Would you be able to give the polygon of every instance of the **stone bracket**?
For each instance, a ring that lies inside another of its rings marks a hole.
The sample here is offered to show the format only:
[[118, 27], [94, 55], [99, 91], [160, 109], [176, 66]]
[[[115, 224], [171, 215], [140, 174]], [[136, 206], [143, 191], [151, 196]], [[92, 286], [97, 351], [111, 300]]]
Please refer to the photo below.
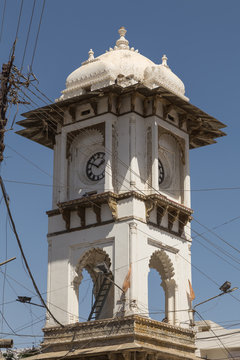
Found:
[[96, 216], [96, 220], [99, 225], [101, 222], [101, 206], [96, 204], [94, 204], [93, 203], [92, 208]]
[[159, 226], [161, 225], [162, 219], [167, 212], [168, 209], [168, 205], [164, 206], [157, 206], [157, 225]]
[[146, 218], [146, 222], [148, 222], [150, 217], [150, 213], [152, 212], [156, 205], [156, 201], [155, 201], [151, 199], [147, 200], [146, 199], [145, 204]]
[[192, 217], [186, 214], [180, 212], [179, 215], [178, 219], [179, 225], [179, 234], [181, 237], [184, 231], [184, 228], [187, 224], [192, 218]]
[[70, 228], [70, 217], [71, 211], [68, 209], [64, 208], [59, 204], [57, 204], [61, 215], [62, 215], [62, 217], [65, 222], [66, 230], [69, 230]]
[[84, 227], [86, 226], [86, 218], [85, 211], [85, 207], [78, 206], [77, 209], [77, 214], [79, 217], [81, 222], [81, 226]]
[[173, 225], [176, 219], [178, 218], [180, 211], [172, 208], [171, 207], [168, 211], [168, 230], [171, 231], [173, 227]]
[[112, 213], [112, 216], [114, 220], [117, 220], [118, 216], [117, 207], [117, 202], [113, 197], [109, 197], [108, 201], [108, 205]]

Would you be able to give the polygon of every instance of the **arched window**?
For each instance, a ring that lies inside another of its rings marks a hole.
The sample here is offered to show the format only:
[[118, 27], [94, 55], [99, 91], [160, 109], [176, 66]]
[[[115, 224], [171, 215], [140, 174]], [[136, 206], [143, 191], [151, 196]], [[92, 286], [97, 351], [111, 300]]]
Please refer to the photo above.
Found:
[[[113, 315], [113, 308], [114, 300], [113, 302], [114, 291], [111, 280], [113, 280], [113, 275], [110, 269], [111, 263], [109, 256], [106, 252], [99, 248], [93, 248], [83, 254], [76, 268], [76, 275], [74, 279], [75, 294], [78, 301], [79, 322], [84, 320], [81, 318], [85, 318], [89, 321], [98, 319], [111, 318]], [[89, 289], [82, 282], [85, 276], [86, 283], [90, 283], [91, 293], [89, 295]], [[88, 300], [88, 305], [84, 303], [84, 295]], [[88, 313], [84, 316], [81, 315], [85, 313], [85, 308]]]
[[164, 290], [161, 285], [162, 280], [158, 273], [155, 269], [151, 268], [148, 275], [148, 305], [149, 317], [154, 320], [161, 321], [162, 321], [166, 318], [165, 307], [165, 294]]
[[[154, 282], [156, 287], [156, 273], [154, 274], [154, 269], [159, 274], [162, 282], [158, 284], [163, 288], [164, 294], [160, 291], [155, 291], [155, 287], [150, 289], [151, 293], [151, 297], [159, 297], [159, 303], [157, 298], [155, 302], [156, 307], [159, 311], [160, 315], [160, 310], [162, 310], [162, 319], [154, 317], [155, 319], [167, 322], [171, 324], [175, 324], [176, 315], [175, 317], [176, 299], [175, 295], [176, 285], [174, 278], [173, 280], [174, 272], [174, 268], [171, 260], [167, 254], [162, 250], [156, 250], [152, 255], [150, 259], [149, 264], [150, 272], [149, 281], [153, 275], [155, 278]], [[149, 305], [149, 315], [153, 318], [151, 315], [151, 309]], [[151, 299], [150, 304], [153, 303]]]

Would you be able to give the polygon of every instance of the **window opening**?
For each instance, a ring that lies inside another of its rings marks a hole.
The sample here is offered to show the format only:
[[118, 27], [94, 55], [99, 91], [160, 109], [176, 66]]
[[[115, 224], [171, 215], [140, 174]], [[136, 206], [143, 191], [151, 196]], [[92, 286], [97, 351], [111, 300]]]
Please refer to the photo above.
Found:
[[154, 320], [161, 321], [166, 321], [165, 306], [165, 294], [164, 290], [161, 285], [161, 278], [158, 272], [154, 269], [150, 269], [148, 277], [148, 303], [149, 317]]

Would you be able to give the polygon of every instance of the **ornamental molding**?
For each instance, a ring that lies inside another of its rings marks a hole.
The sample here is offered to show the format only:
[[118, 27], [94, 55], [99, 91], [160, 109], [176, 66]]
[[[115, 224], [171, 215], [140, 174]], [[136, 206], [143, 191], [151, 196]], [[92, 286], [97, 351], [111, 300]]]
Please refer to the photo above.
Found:
[[179, 249], [177, 249], [168, 245], [164, 244], [160, 241], [155, 240], [150, 238], [148, 238], [148, 244], [163, 250], [166, 251], [171, 252], [169, 253], [177, 254], [179, 251]]
[[[180, 204], [169, 199], [165, 196], [159, 194], [147, 195], [140, 194], [134, 191], [118, 194], [111, 192], [107, 192], [99, 194], [94, 194], [77, 199], [57, 204], [58, 208], [47, 212], [48, 216], [52, 216], [61, 215], [65, 223], [65, 230], [60, 232], [79, 230], [93, 226], [102, 225], [113, 221], [127, 219], [124, 218], [118, 219], [118, 203], [119, 201], [131, 198], [136, 198], [145, 202], [146, 222], [154, 226], [181, 236], [184, 234], [184, 228], [192, 219], [192, 210]], [[107, 204], [112, 214], [112, 220], [102, 222], [101, 211], [101, 205]], [[86, 226], [86, 208], [92, 208], [96, 217], [96, 223]], [[71, 212], [75, 211], [79, 217], [81, 226], [72, 229], [70, 226]], [[168, 216], [168, 225], [166, 228], [162, 226], [162, 220], [165, 214]], [[155, 209], [156, 211], [156, 223], [153, 223], [150, 216]], [[178, 231], [173, 231], [173, 226], [176, 221], [178, 224]]]
[[59, 351], [67, 350], [70, 358], [78, 356], [82, 359], [88, 354], [89, 359], [96, 359], [97, 356], [103, 355], [105, 359], [114, 360], [124, 360], [129, 358], [129, 354], [134, 353], [137, 360], [143, 360], [147, 358], [150, 360], [154, 360], [160, 357], [165, 359], [176, 360], [185, 360], [183, 359], [194, 360], [198, 359], [194, 356], [195, 346], [194, 342], [195, 336], [193, 331], [176, 326], [142, 317], [138, 315], [130, 315], [132, 316], [121, 317], [67, 325], [62, 328], [58, 326], [44, 328], [43, 355], [44, 358], [49, 353], [48, 359], [53, 358], [59, 358]]

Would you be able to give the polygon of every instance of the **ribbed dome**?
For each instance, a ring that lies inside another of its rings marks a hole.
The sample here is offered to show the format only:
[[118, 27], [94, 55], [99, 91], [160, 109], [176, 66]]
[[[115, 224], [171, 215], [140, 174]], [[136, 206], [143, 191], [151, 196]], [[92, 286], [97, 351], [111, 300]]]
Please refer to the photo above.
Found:
[[126, 31], [124, 27], [119, 28], [120, 37], [116, 42], [114, 49], [110, 48], [107, 52], [94, 59], [94, 52], [90, 49], [88, 60], [82, 63], [82, 65], [68, 76], [66, 82], [66, 89], [62, 91], [62, 95], [58, 100], [62, 100], [83, 94], [86, 90], [91, 91], [102, 88], [117, 83], [123, 87], [126, 87], [140, 82], [150, 88], [162, 86], [168, 90], [187, 100], [189, 99], [184, 96], [185, 90], [183, 82], [171, 71], [167, 64], [167, 59], [164, 55], [162, 65], [157, 65], [147, 58], [140, 54], [133, 48], [129, 48], [128, 41], [125, 37]]
[[173, 73], [167, 64], [167, 58], [165, 54], [162, 58], [162, 64], [158, 65], [151, 66], [146, 68], [144, 74], [144, 84], [149, 87], [151, 88], [155, 88], [161, 86], [181, 97], [185, 100], [190, 100], [184, 95], [185, 93], [185, 88], [184, 84], [179, 77]]

